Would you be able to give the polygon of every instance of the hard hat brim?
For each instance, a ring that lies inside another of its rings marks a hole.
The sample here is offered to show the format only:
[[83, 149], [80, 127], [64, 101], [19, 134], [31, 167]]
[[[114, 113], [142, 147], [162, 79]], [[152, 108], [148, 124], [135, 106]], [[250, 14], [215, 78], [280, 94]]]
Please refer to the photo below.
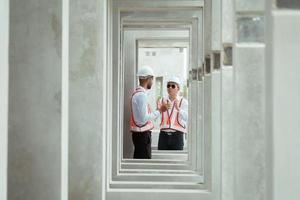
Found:
[[149, 75], [145, 76], [141, 75], [137, 75], [138, 78], [141, 79], [147, 79], [153, 77], [155, 76]]

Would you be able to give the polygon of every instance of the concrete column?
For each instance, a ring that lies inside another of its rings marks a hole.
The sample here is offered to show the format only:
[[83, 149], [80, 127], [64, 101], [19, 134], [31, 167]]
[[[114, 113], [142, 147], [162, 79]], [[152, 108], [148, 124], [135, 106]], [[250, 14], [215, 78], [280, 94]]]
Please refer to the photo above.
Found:
[[222, 152], [222, 194], [222, 200], [232, 200], [234, 195], [234, 167], [235, 166], [234, 159], [234, 131], [233, 133], [234, 128], [233, 123], [234, 125], [233, 100], [233, 70], [232, 66], [227, 66], [222, 68], [221, 75], [221, 101], [221, 128], [222, 146], [221, 144]]
[[[220, 60], [221, 68], [221, 128], [222, 146], [221, 144], [222, 152], [222, 194], [222, 200], [234, 200], [234, 174], [235, 170], [234, 165], [234, 144], [235, 139], [234, 134], [234, 123], [233, 102], [234, 97], [233, 84], [233, 72], [231, 47], [234, 42], [234, 0], [222, 0], [221, 18], [222, 22], [221, 27], [221, 40], [222, 44], [221, 49], [221, 62]], [[226, 46], [227, 49], [223, 48]]]
[[222, 0], [221, 11], [222, 9], [221, 15], [222, 25], [222, 42], [225, 43], [231, 43], [233, 42], [234, 26], [234, 0]]
[[253, 200], [260, 200], [265, 199], [266, 195], [265, 183], [266, 183], [266, 165], [265, 147], [266, 143], [265, 120], [265, 39], [264, 32], [265, 28], [264, 13], [264, 1], [260, 0], [246, 1], [248, 0], [235, 0], [235, 42], [233, 54], [234, 61], [233, 65], [234, 69], [234, 123], [234, 157], [235, 168], [234, 189], [234, 199]]
[[210, 55], [211, 49], [212, 39], [211, 35], [212, 25], [212, 1], [205, 1], [204, 12], [204, 56], [206, 55]]
[[0, 200], [7, 200], [7, 157], [8, 127], [8, 72], [9, 68], [8, 55], [9, 50], [8, 48], [9, 42], [8, 44], [9, 38], [9, 0], [0, 0], [0, 25], [1, 29], [0, 34], [0, 81], [0, 136]]
[[106, 177], [105, 172], [105, 160], [106, 148], [111, 148], [105, 146], [106, 142], [104, 130], [105, 130], [105, 118], [103, 117], [106, 111], [106, 103], [105, 88], [103, 87], [106, 76], [106, 58], [107, 52], [106, 45], [107, 41], [106, 36], [106, 29], [107, 1], [81, 0], [72, 0], [70, 4], [70, 79], [69, 86], [70, 90], [69, 95], [69, 188], [69, 199], [74, 200], [93, 199], [97, 200], [104, 199], [105, 192], [103, 190], [106, 184], [102, 184]]
[[247, 200], [264, 199], [265, 191], [265, 134], [264, 127], [265, 123], [264, 92], [264, 47], [255, 46], [251, 48], [247, 46], [237, 46], [235, 51], [234, 88], [235, 97], [234, 101], [235, 131], [235, 198]]
[[10, 3], [10, 47], [9, 94], [9, 127], [8, 150], [8, 200], [49, 200], [60, 199], [61, 195], [61, 69], [62, 65], [61, 60], [61, 31], [62, 27], [61, 23], [62, 5], [61, 1], [23, 0], [25, 1], [12, 0]]
[[221, 31], [222, 33], [221, 24], [221, 17], [222, 13], [221, 11], [222, 1], [220, 0], [212, 0], [212, 7], [211, 12], [212, 18], [211, 42], [211, 50], [214, 51], [220, 51], [221, 49], [222, 42], [221, 41]]
[[[300, 160], [299, 159], [300, 155], [299, 151], [300, 143], [300, 128], [299, 124], [300, 118], [300, 67], [300, 58], [299, 54], [300, 40], [300, 29], [299, 25], [300, 17], [300, 3], [297, 1], [277, 1], [279, 7], [274, 6], [273, 1], [268, 1], [267, 33], [268, 37], [267, 42], [267, 77], [266, 81], [267, 85], [267, 103], [268, 112], [267, 119], [268, 141], [268, 172], [268, 194], [269, 199], [278, 200], [284, 199], [295, 200], [299, 199]], [[291, 7], [297, 10], [287, 10], [286, 7]]]
[[61, 74], [62, 72], [61, 99], [61, 200], [68, 200], [69, 198], [68, 194], [69, 184], [69, 174], [68, 170], [69, 158], [69, 12], [70, 0], [63, 0], [62, 3], [62, 54], [61, 52], [62, 58], [62, 67]]

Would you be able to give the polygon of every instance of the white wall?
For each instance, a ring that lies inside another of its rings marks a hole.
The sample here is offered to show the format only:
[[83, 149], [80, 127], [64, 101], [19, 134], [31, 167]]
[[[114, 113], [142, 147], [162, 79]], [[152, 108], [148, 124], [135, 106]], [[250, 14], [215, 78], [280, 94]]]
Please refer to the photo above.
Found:
[[[182, 81], [182, 86], [187, 84], [188, 66], [187, 60], [188, 56], [186, 47], [183, 52], [179, 52], [179, 48], [139, 48], [139, 67], [144, 66], [150, 66], [154, 71], [155, 76], [159, 77], [163, 77], [163, 82], [162, 87], [163, 95], [164, 97], [168, 95], [167, 90], [167, 81], [173, 76], [177, 76]], [[149, 92], [149, 102], [153, 109], [156, 108], [156, 103], [157, 99], [155, 95], [156, 91], [155, 89], [156, 85], [154, 80], [154, 84], [152, 88]], [[146, 51], [156, 52], [156, 56], [146, 56]]]
[[9, 0], [0, 0], [0, 25], [1, 29], [0, 34], [0, 89], [0, 200], [6, 200], [7, 194], [7, 146], [8, 116], [8, 72], [9, 68], [8, 61], [8, 54], [9, 48], [8, 50], [9, 32]]
[[269, 198], [273, 200], [280, 200], [284, 199], [293, 200], [298, 200], [300, 196], [299, 188], [300, 172], [300, 124], [300, 58], [299, 50], [300, 46], [300, 10], [279, 10], [269, 7], [268, 18], [268, 27], [267, 32], [269, 36], [267, 50], [268, 59], [267, 62], [267, 85], [268, 95], [267, 99], [268, 107], [268, 121], [269, 143], [268, 156], [269, 154], [268, 164], [270, 171], [268, 182]]

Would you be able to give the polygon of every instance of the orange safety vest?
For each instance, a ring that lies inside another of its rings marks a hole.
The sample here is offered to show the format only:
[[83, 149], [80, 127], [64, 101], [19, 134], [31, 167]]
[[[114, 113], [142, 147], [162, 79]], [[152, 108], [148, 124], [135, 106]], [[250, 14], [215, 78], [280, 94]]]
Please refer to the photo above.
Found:
[[[176, 108], [175, 110], [175, 106], [174, 102], [171, 111], [171, 113], [169, 113], [169, 110], [166, 111], [162, 113], [160, 128], [162, 130], [172, 130], [179, 131], [185, 133], [187, 133], [187, 129], [186, 125], [179, 121], [179, 112]], [[158, 102], [158, 107], [160, 107], [161, 106], [163, 102], [167, 103], [162, 97], [161, 101]], [[182, 97], [179, 104], [179, 107], [180, 109], [183, 99]]]
[[[143, 132], [151, 130], [155, 127], [154, 126], [152, 122], [153, 121], [148, 121], [143, 125], [137, 125], [137, 123], [135, 121], [133, 113], [132, 104], [132, 99], [134, 95], [140, 92], [145, 92], [139, 88], [137, 88], [133, 93], [131, 97], [131, 114], [130, 121], [131, 131], [136, 132]], [[147, 107], [148, 108], [148, 112], [149, 114], [151, 113], [151, 109], [149, 103]]]

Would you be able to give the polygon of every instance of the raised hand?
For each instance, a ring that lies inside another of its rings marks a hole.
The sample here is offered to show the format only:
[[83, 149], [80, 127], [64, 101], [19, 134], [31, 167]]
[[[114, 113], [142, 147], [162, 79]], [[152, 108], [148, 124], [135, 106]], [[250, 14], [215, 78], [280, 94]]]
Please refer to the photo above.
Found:
[[168, 100], [167, 101], [167, 105], [166, 103], [167, 109], [170, 109], [172, 106], [171, 102]]
[[162, 114], [163, 112], [167, 111], [168, 107], [167, 109], [167, 104], [163, 103], [160, 107], [159, 110]]

